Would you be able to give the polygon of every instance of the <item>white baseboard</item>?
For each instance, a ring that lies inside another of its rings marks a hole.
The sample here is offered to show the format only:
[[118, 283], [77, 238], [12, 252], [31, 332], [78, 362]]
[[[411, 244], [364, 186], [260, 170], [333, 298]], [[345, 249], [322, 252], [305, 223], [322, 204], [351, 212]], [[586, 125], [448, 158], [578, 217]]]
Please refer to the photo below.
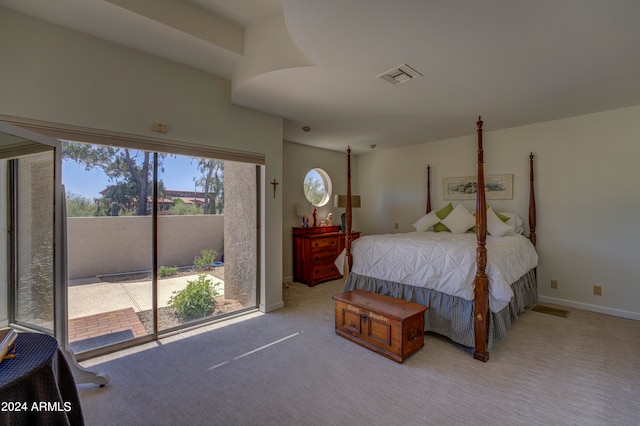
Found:
[[264, 313], [268, 313], [279, 309], [284, 308], [284, 303], [285, 302], [282, 301], [268, 305], [260, 304], [259, 306], [259, 310]]
[[285, 284], [288, 283], [294, 282], [293, 281], [293, 276], [285, 276], [283, 279]]
[[583, 310], [605, 314], [629, 319], [636, 320], [640, 320], [640, 313], [611, 308], [595, 305], [561, 299], [545, 296], [539, 296], [539, 301]]

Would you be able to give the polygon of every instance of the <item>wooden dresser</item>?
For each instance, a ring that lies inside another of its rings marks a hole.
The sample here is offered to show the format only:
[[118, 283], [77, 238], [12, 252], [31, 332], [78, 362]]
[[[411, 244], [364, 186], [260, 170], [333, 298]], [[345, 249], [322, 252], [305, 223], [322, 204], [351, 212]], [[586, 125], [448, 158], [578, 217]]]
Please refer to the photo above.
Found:
[[[293, 227], [293, 246], [294, 280], [312, 286], [325, 281], [336, 279], [342, 277], [342, 272], [337, 269], [334, 262], [345, 246], [345, 233], [340, 231], [340, 225], [311, 227], [306, 228], [298, 227]], [[360, 232], [352, 232], [353, 241], [360, 236]]]

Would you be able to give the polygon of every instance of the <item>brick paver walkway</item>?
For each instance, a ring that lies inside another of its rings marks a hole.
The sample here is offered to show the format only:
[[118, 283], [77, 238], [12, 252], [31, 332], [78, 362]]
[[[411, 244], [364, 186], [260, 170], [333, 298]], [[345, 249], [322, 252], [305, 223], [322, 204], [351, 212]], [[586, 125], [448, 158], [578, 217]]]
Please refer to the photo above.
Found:
[[81, 317], [69, 320], [68, 335], [68, 339], [70, 343], [94, 337], [106, 335], [127, 330], [131, 330], [135, 338], [148, 334], [133, 309], [130, 307], [128, 308]]

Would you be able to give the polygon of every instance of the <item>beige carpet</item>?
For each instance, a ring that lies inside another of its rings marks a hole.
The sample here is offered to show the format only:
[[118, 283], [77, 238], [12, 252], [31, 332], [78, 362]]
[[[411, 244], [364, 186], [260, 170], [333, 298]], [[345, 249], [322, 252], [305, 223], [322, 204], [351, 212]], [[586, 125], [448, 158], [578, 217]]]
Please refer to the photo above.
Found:
[[109, 374], [112, 382], [105, 388], [82, 384], [79, 391], [87, 424], [94, 425], [448, 425], [638, 425], [640, 416], [640, 322], [566, 308], [572, 314], [565, 318], [529, 311], [522, 315], [510, 330], [510, 339], [494, 344], [487, 364], [474, 360], [471, 355], [449, 341], [434, 335], [426, 335], [425, 347], [400, 365], [334, 334], [332, 294], [341, 292], [341, 280], [311, 287], [294, 283], [284, 289], [285, 309], [266, 315], [256, 314], [224, 326], [216, 325], [170, 337], [158, 342], [83, 362], [85, 366]]

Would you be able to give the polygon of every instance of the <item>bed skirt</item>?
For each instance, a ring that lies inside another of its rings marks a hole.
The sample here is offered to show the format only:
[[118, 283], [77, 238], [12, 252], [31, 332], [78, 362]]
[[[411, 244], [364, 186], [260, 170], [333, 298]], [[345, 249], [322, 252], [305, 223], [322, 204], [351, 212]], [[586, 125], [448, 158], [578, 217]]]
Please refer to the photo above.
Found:
[[[425, 330], [445, 336], [457, 343], [471, 348], [475, 348], [474, 313], [474, 302], [430, 289], [401, 284], [369, 277], [350, 272], [344, 286], [344, 292], [357, 288], [421, 304], [429, 308], [425, 313]], [[536, 272], [532, 269], [511, 285], [514, 295], [509, 304], [499, 312], [491, 312], [489, 324], [489, 339], [488, 346], [491, 347], [494, 339], [507, 339], [507, 330], [514, 319], [528, 307], [533, 307], [538, 301]]]

